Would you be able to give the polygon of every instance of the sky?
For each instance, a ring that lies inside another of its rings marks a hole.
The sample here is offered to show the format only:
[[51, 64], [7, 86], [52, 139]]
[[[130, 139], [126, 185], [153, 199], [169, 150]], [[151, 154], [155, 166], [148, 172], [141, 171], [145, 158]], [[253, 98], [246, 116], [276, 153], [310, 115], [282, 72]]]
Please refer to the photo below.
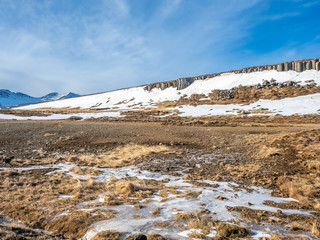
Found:
[[193, 76], [218, 72], [247, 67], [301, 59], [320, 57], [320, 0], [45, 0], [0, 0], [0, 89], [8, 89], [12, 91], [19, 91], [37, 97], [53, 92], [65, 93], [70, 91], [80, 94], [87, 94], [107, 91], [155, 82], [172, 80], [181, 77]]

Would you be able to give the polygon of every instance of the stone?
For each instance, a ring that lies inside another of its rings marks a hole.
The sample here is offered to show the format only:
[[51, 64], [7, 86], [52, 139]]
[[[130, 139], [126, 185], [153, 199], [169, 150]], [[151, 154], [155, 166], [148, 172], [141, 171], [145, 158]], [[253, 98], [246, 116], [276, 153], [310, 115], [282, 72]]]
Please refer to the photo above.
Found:
[[147, 237], [146, 236], [142, 234], [139, 234], [134, 236], [128, 239], [132, 240], [147, 240]]
[[283, 64], [278, 64], [277, 66], [277, 70], [280, 71], [284, 71], [284, 64], [282, 63]]
[[306, 64], [306, 70], [311, 70], [312, 68], [312, 61], [308, 61]]
[[3, 160], [4, 163], [10, 164], [10, 163], [14, 158], [14, 156], [9, 156], [11, 157], [4, 157]]
[[202, 80], [219, 76], [224, 73], [237, 73], [235, 74], [244, 73], [248, 73], [267, 70], [290, 71], [290, 70], [300, 72], [308, 70], [316, 70], [320, 71], [320, 58], [314, 59], [294, 61], [276, 64], [274, 65], [270, 65], [258, 66], [250, 67], [237, 70], [227, 71], [229, 72], [216, 73], [198, 76], [192, 77], [185, 77], [170, 81], [154, 83], [143, 86], [145, 90], [150, 91], [155, 88], [160, 88], [158, 89], [165, 90], [166, 88], [173, 87], [177, 89], [177, 90], [181, 90], [186, 88], [191, 85], [194, 81], [198, 80]]
[[296, 62], [295, 65], [295, 71], [300, 72], [302, 72], [302, 63], [300, 62]]
[[288, 63], [284, 63], [284, 71], [289, 71], [289, 63], [287, 62]]

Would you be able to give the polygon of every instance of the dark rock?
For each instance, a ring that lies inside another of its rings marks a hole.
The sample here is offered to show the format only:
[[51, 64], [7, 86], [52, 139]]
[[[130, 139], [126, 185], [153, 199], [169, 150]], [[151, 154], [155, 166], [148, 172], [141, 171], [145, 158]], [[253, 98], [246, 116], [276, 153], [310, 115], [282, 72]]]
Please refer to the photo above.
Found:
[[139, 234], [128, 238], [128, 240], [147, 240], [147, 237], [146, 236], [142, 234]]
[[69, 120], [76, 121], [82, 120], [83, 118], [79, 116], [71, 116], [69, 119]]
[[315, 59], [299, 60], [271, 65], [257, 66], [245, 68], [238, 70], [233, 70], [226, 72], [216, 73], [198, 76], [192, 77], [185, 77], [170, 81], [154, 83], [145, 85], [144, 90], [150, 91], [155, 88], [158, 88], [162, 90], [171, 87], [177, 88], [177, 90], [183, 89], [191, 85], [194, 81], [198, 80], [202, 80], [215, 77], [227, 73], [237, 73], [235, 74], [244, 73], [248, 73], [262, 71], [267, 70], [288, 71], [292, 70], [298, 72], [309, 70], [320, 70], [320, 58]]
[[9, 164], [14, 158], [14, 156], [9, 156], [11, 157], [7, 157], [3, 158], [3, 162]]

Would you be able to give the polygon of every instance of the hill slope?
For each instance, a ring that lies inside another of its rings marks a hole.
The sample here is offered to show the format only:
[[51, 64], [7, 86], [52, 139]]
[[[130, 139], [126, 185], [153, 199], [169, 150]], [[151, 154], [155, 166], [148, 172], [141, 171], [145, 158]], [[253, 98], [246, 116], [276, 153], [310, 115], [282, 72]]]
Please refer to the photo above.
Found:
[[[172, 82], [171, 87], [162, 87], [161, 83], [142, 86], [68, 99], [19, 107], [18, 109], [61, 108], [73, 108], [121, 111], [141, 110], [149, 108], [166, 108], [179, 111], [182, 116], [192, 115], [198, 116], [203, 115], [237, 114], [242, 111], [247, 111], [274, 114], [287, 114], [302, 113], [307, 114], [318, 113], [318, 108], [316, 103], [320, 100], [320, 71], [313, 69], [296, 72], [292, 70], [287, 71], [269, 70], [263, 70], [267, 67], [254, 67], [241, 70], [218, 74], [214, 74], [214, 77], [201, 79], [200, 77], [194, 77], [189, 85], [182, 89]], [[299, 108], [290, 106], [303, 101], [303, 104]], [[318, 63], [320, 59], [316, 59], [311, 61]], [[300, 63], [304, 66], [305, 59]], [[169, 82], [165, 82], [166, 86], [170, 85]], [[189, 106], [197, 106], [196, 109]]]

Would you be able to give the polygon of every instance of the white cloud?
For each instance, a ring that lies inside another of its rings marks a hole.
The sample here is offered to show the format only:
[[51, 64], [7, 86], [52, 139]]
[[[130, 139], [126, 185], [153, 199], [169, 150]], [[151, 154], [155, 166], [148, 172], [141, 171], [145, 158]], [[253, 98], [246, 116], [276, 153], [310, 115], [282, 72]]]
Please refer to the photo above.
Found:
[[[243, 0], [240, 5], [238, 0], [220, 1], [185, 1], [177, 0], [136, 2], [121, 0], [89, 1], [69, 6], [74, 1], [62, 1], [54, 0], [48, 1], [2, 0], [0, 4], [0, 59], [0, 87], [35, 95], [42, 95], [50, 91], [87, 93], [98, 92], [156, 81], [163, 81], [185, 76], [208, 73], [221, 70], [225, 70], [227, 61], [233, 56], [239, 56], [234, 51], [242, 46], [245, 38], [249, 36], [251, 29], [261, 22], [255, 20], [263, 10], [256, 6], [265, 1], [251, 0]], [[150, 9], [141, 10], [146, 3], [151, 4]], [[12, 12], [17, 15], [12, 18]]]

